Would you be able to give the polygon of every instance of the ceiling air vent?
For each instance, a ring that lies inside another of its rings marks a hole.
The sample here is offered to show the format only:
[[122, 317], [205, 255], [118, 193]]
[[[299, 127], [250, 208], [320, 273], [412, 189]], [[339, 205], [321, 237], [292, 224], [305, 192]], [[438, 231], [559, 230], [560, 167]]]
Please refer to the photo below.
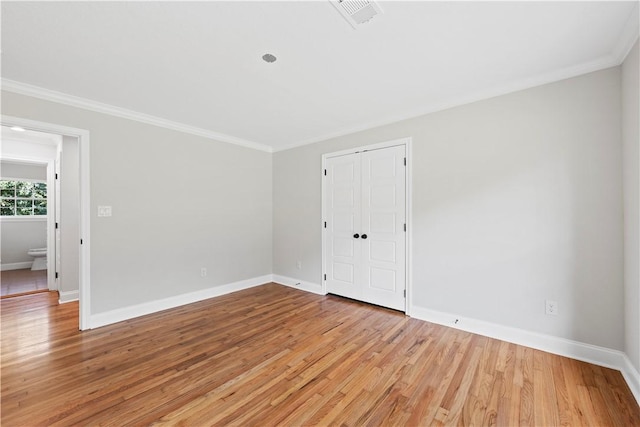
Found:
[[376, 16], [382, 13], [382, 9], [377, 4], [372, 1], [364, 0], [332, 0], [331, 2], [341, 14], [352, 26], [355, 30], [360, 25], [369, 21]]

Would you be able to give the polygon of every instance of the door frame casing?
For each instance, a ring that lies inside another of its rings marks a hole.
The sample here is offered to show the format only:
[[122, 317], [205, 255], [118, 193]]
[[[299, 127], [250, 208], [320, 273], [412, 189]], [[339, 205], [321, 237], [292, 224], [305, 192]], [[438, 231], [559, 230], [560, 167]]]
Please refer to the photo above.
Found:
[[64, 136], [70, 136], [78, 139], [79, 152], [80, 198], [80, 237], [81, 241], [79, 253], [79, 269], [79, 330], [90, 329], [90, 227], [90, 157], [89, 153], [90, 141], [90, 132], [86, 130], [50, 123], [6, 115], [2, 115], [0, 121], [3, 126], [18, 126], [25, 129], [49, 133]]
[[327, 258], [325, 252], [327, 243], [326, 232], [324, 224], [327, 220], [326, 209], [326, 175], [324, 175], [327, 159], [329, 158], [353, 154], [367, 150], [373, 150], [405, 145], [406, 158], [405, 177], [405, 211], [407, 228], [405, 239], [405, 287], [406, 291], [405, 306], [405, 314], [409, 316], [411, 315], [410, 311], [412, 294], [412, 237], [411, 192], [412, 137], [406, 137], [398, 139], [364, 146], [356, 147], [344, 150], [322, 154], [321, 183], [321, 212], [322, 260], [322, 275], [319, 280], [322, 285], [322, 294], [327, 294], [327, 285], [324, 277], [327, 271]]

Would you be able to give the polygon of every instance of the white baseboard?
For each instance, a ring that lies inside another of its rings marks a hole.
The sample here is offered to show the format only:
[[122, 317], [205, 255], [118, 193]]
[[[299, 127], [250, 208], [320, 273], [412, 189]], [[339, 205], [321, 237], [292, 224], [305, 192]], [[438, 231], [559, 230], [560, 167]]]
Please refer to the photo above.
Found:
[[[410, 312], [411, 317], [418, 319], [501, 340], [559, 355], [618, 370], [622, 373], [636, 400], [640, 403], [640, 374], [633, 366], [625, 353], [620, 351], [553, 336], [474, 319], [428, 309], [412, 305]], [[281, 275], [272, 274], [272, 282], [321, 295], [325, 295], [320, 284], [312, 283]]]
[[67, 291], [65, 292], [59, 291], [59, 304], [62, 304], [74, 301], [78, 301], [79, 299], [79, 292], [80, 291], [77, 290], [73, 291]]
[[161, 311], [219, 296], [268, 283], [272, 281], [272, 276], [271, 274], [223, 285], [209, 288], [189, 293], [127, 307], [90, 315], [88, 329], [100, 327], [130, 319]]
[[638, 403], [640, 406], [640, 372], [634, 367], [626, 354], [624, 356], [624, 366], [620, 370], [627, 383]]
[[474, 319], [428, 309], [421, 307], [411, 306], [411, 317], [430, 322], [524, 346], [559, 355], [618, 370], [622, 373], [637, 401], [640, 402], [640, 376], [634, 368], [625, 353], [620, 351], [553, 336]]
[[26, 269], [31, 268], [31, 267], [33, 263], [32, 261], [26, 261], [28, 262], [9, 263], [0, 265], [0, 271], [5, 271], [21, 269]]
[[311, 282], [308, 282], [284, 276], [274, 274], [272, 277], [272, 281], [279, 284], [302, 290], [321, 295], [326, 295], [322, 290], [322, 286], [319, 284]]

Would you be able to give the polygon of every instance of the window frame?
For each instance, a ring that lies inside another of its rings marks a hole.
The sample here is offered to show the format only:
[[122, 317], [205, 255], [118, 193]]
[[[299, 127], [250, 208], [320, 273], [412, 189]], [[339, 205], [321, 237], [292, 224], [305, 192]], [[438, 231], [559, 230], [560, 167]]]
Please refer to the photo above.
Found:
[[[0, 215], [0, 220], [12, 222], [13, 221], [20, 221], [24, 220], [31, 221], [44, 220], [48, 218], [50, 205], [49, 205], [50, 195], [49, 197], [50, 188], [49, 190], [48, 180], [25, 178], [0, 177], [0, 181], [9, 181], [24, 182], [45, 184], [47, 193], [45, 199], [39, 199], [32, 196], [31, 198], [17, 197], [4, 197], [0, 196], [0, 199], [25, 200], [32, 200], [32, 213], [34, 208], [33, 203], [37, 200], [46, 200], [47, 204], [47, 214], [41, 215], [37, 215], [33, 214], [29, 215], [7, 215]], [[16, 204], [16, 210], [17, 208], [17, 202]]]

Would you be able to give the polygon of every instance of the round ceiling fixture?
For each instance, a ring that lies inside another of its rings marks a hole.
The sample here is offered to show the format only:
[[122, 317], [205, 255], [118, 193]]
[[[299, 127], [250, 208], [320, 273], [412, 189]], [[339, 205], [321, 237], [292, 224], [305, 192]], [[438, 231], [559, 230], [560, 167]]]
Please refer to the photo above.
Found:
[[277, 59], [275, 56], [269, 53], [267, 53], [262, 56], [262, 58], [263, 60], [268, 63], [272, 63], [276, 61]]

